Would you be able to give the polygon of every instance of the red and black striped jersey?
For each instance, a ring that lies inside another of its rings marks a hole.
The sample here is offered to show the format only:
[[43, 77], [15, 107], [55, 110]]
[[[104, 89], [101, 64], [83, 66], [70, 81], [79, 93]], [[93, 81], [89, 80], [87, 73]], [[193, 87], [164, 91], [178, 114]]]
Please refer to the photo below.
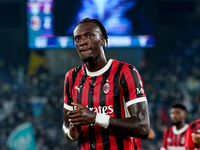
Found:
[[133, 141], [133, 142], [135, 150], [141, 150], [141, 139], [139, 138], [135, 138], [134, 136]]
[[195, 144], [192, 140], [192, 137], [191, 134], [194, 133], [198, 134], [196, 133], [200, 134], [200, 119], [198, 119], [190, 123], [187, 131], [186, 138], [186, 144], [185, 144], [187, 148], [195, 149], [196, 147], [196, 150], [200, 150], [200, 146], [199, 144]]
[[187, 123], [184, 127], [178, 130], [177, 130], [175, 125], [174, 125], [170, 127], [164, 131], [163, 140], [162, 146], [160, 150], [186, 150], [185, 146], [186, 138], [186, 132], [188, 128], [188, 124]]
[[[85, 106], [92, 111], [108, 115], [112, 117], [119, 118], [124, 118], [130, 116], [127, 107], [135, 103], [147, 101], [146, 96], [144, 92], [142, 79], [135, 67], [129, 64], [125, 63], [115, 60], [110, 59], [107, 64], [103, 68], [96, 72], [89, 72], [87, 69], [85, 64], [79, 67], [73, 69], [68, 72], [65, 77], [64, 90], [64, 108], [69, 110], [76, 109], [71, 106], [71, 102], [76, 102], [81, 104]], [[130, 150], [134, 150], [133, 143], [131, 137], [127, 136], [123, 136], [111, 130], [105, 129], [98, 125], [94, 124], [92, 125], [85, 125], [83, 131], [80, 135], [78, 141], [78, 149], [81, 150]]]

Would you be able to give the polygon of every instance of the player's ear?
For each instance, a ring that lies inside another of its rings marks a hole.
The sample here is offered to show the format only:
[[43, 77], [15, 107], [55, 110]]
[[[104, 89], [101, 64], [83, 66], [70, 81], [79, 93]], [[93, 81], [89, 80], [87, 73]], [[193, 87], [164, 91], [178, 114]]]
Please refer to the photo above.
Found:
[[184, 118], [187, 118], [187, 113], [185, 111], [184, 115]]
[[105, 40], [104, 36], [101, 36], [102, 46], [105, 46]]

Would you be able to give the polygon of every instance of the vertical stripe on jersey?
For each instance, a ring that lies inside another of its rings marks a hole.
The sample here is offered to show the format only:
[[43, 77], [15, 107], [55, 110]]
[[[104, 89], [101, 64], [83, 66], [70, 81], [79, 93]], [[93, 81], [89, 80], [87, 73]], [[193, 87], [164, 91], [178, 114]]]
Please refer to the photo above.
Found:
[[172, 146], [174, 139], [173, 128], [171, 127], [170, 133], [169, 137], [170, 135], [171, 143], [168, 145]]
[[[115, 74], [117, 66], [116, 68], [113, 64], [112, 62], [112, 64], [108, 70], [103, 74], [103, 78], [101, 82], [101, 88], [99, 100], [99, 104], [107, 107], [107, 110], [109, 109], [109, 106], [113, 106], [113, 88], [114, 85], [112, 85], [113, 83], [113, 74]], [[109, 135], [109, 130], [107, 129], [101, 128], [102, 142], [106, 144], [103, 144], [103, 150], [109, 150], [116, 149], [115, 145], [116, 146], [117, 145], [114, 136]], [[109, 89], [108, 93], [105, 94], [104, 91], [104, 85], [108, 83], [110, 85], [110, 89]], [[110, 114], [109, 115], [109, 111], [107, 111], [107, 115], [114, 117], [114, 113]]]
[[65, 76], [64, 91], [64, 102], [67, 104], [71, 104], [71, 93], [70, 95], [71, 91], [71, 86], [72, 76], [72, 72], [75, 70], [73, 69], [69, 71], [68, 71], [66, 75]]
[[[69, 77], [66, 78], [66, 83], [65, 83], [65, 92], [64, 92], [65, 93], [65, 100], [67, 100], [67, 104], [70, 104], [71, 102], [70, 94], [69, 93], [71, 93], [69, 92]], [[66, 99], [67, 98], [67, 99]]]
[[[124, 95], [125, 101], [126, 103], [129, 99], [130, 101], [129, 89], [127, 84], [126, 79], [124, 75], [125, 74], [122, 74], [120, 84], [124, 86], [122, 87]], [[125, 87], [126, 87], [126, 88], [125, 89]]]
[[[116, 73], [117, 72], [114, 76], [114, 88], [113, 92], [114, 104], [114, 112], [115, 118], [122, 118], [121, 108], [122, 109], [123, 109], [121, 105], [120, 90], [119, 84], [120, 74], [122, 68], [124, 64], [125, 63], [120, 63], [118, 66]], [[123, 150], [124, 148], [123, 143], [122, 136], [117, 134], [116, 137], [116, 141], [118, 149], [119, 150]], [[116, 96], [117, 95], [119, 96]]]
[[169, 143], [170, 142], [168, 140], [167, 142], [168, 144], [166, 144], [171, 146], [173, 137], [172, 130], [172, 128], [171, 128], [167, 131], [169, 131], [167, 135], [167, 138], [166, 139], [167, 141], [169, 137], [171, 140], [171, 142]]
[[[135, 88], [134, 91], [135, 89], [136, 98], [141, 97], [146, 97], [145, 93], [141, 91], [145, 91], [144, 90], [142, 79], [139, 73], [136, 69], [137, 68], [132, 67], [134, 66], [129, 65], [129, 68], [133, 77], [133, 79], [135, 84]], [[140, 92], [138, 93], [137, 89], [139, 89]]]
[[[102, 98], [102, 102], [105, 98], [106, 100], [106, 105], [107, 107], [111, 106], [109, 105], [114, 106], [114, 98], [115, 100], [114, 92], [116, 88], [114, 87], [114, 83], [113, 79], [114, 80], [113, 78], [116, 73], [118, 66], [119, 65], [115, 63], [115, 65], [112, 64], [112, 65], [108, 71], [107, 71], [105, 75], [104, 73], [104, 84], [103, 82], [101, 83], [102, 85], [101, 89], [103, 89], [103, 87], [106, 82], [105, 82], [107, 78], [109, 85], [110, 83], [110, 89], [108, 93], [107, 92], [106, 97], [100, 98], [101, 100]], [[113, 113], [109, 115], [112, 117], [115, 117], [115, 114]], [[105, 94], [103, 92], [103, 90], [101, 91], [102, 93], [101, 95]], [[111, 95], [113, 96], [110, 96]]]
[[85, 139], [83, 133], [85, 132], [82, 132], [81, 134], [80, 132], [79, 139], [83, 139], [83, 140], [79, 140], [78, 139], [78, 143], [77, 150], [87, 150], [86, 145], [87, 141], [84, 141], [84, 140]]
[[162, 146], [164, 148], [166, 148], [167, 142], [166, 144], [167, 140], [166, 141], [167, 137], [167, 134], [168, 130], [165, 130], [163, 135], [163, 139]]
[[175, 146], [180, 146], [181, 145], [180, 140], [180, 139], [182, 135], [183, 134], [178, 134], [180, 135], [176, 135], [176, 140], [175, 138], [176, 142]]
[[78, 146], [77, 150], [90, 150], [90, 141], [88, 141], [88, 134], [87, 136], [88, 129], [88, 125], [84, 125], [83, 132], [79, 135], [79, 139], [80, 139], [82, 140], [78, 140]]
[[[89, 77], [88, 79], [86, 75], [82, 75], [84, 76], [80, 79], [79, 87], [80, 89], [80, 93], [77, 93], [77, 102], [83, 105], [83, 106], [87, 106], [88, 102], [88, 92], [89, 88], [88, 83], [92, 82], [91, 81]], [[86, 125], [84, 125], [84, 129], [82, 129], [86, 132], [82, 132], [80, 139], [81, 139], [83, 140], [79, 140], [78, 147], [78, 149], [84, 150], [88, 150], [89, 148], [89, 144], [87, 132], [88, 130], [88, 126]]]
[[77, 96], [76, 100], [77, 98], [77, 103], [81, 104], [85, 106], [83, 103], [84, 102], [86, 101], [82, 101], [81, 97], [82, 98], [87, 99], [83, 96], [81, 95], [85, 94], [83, 92], [84, 87], [85, 89], [84, 82], [87, 83], [85, 81], [87, 77], [86, 75], [83, 75], [81, 79], [77, 80], [80, 81], [78, 85], [80, 86], [78, 86], [79, 90], [77, 90]]
[[169, 135], [170, 135], [170, 129], [167, 129], [165, 137], [164, 141], [165, 139], [164, 143], [165, 141], [165, 148], [167, 148]]
[[[100, 85], [101, 85], [100, 89], [101, 89], [99, 93], [100, 93], [99, 96], [99, 105], [102, 106], [107, 106], [108, 109], [107, 103], [107, 99], [111, 100], [112, 102], [112, 100], [106, 97], [108, 95], [103, 92], [103, 88], [105, 84], [106, 82], [107, 84], [107, 80], [109, 77], [112, 66], [111, 64], [111, 67], [104, 73], [102, 77], [102, 81]], [[110, 150], [110, 145], [109, 134], [108, 130], [101, 127], [102, 142], [106, 144], [103, 145], [103, 150]], [[112, 92], [111, 88], [109, 92]]]
[[[96, 108], [96, 111], [95, 109], [96, 113], [101, 113], [101, 110], [98, 110], [97, 108], [99, 108], [100, 109], [102, 105], [101, 105], [99, 101], [101, 100], [99, 99], [100, 97], [101, 84], [100, 84], [102, 80], [102, 76], [97, 76], [96, 80], [94, 84], [95, 84], [94, 89], [95, 94], [94, 92], [93, 103], [93, 107]], [[102, 143], [103, 141], [101, 131], [102, 128], [98, 125], [94, 125], [95, 129], [95, 137], [94, 137], [96, 141], [96, 148], [99, 150], [103, 150]]]
[[[123, 91], [126, 93], [125, 102], [127, 102], [133, 99], [137, 98], [136, 93], [136, 87], [138, 82], [137, 80], [137, 76], [133, 75], [135, 74], [135, 71], [134, 71], [132, 66], [129, 66], [126, 71], [123, 75], [123, 76], [125, 79], [124, 85], [123, 87]], [[126, 86], [127, 88], [128, 89], [124, 89]], [[132, 83], [134, 84], [129, 84]]]
[[[120, 99], [121, 101], [120, 97], [121, 93], [120, 92], [119, 82], [120, 76], [120, 72], [124, 64], [125, 63], [120, 63], [118, 66], [117, 71], [115, 72], [117, 72], [114, 76], [114, 88], [113, 92], [114, 104], [114, 114], [115, 116], [113, 117], [117, 118], [121, 118], [122, 116], [121, 111], [122, 110], [118, 108], [121, 108], [121, 104]], [[119, 96], [116, 96], [117, 95]]]
[[173, 134], [173, 138], [172, 141], [171, 146], [176, 146], [177, 135], [175, 134]]
[[81, 86], [82, 84], [82, 90], [81, 88], [82, 92], [82, 97], [81, 104], [85, 106], [89, 105], [88, 104], [88, 96], [89, 92], [87, 91], [89, 91], [89, 87], [88, 83], [92, 82], [91, 81], [91, 80], [89, 77], [88, 79], [86, 75], [81, 79], [80, 84]]
[[181, 137], [185, 137], [184, 134], [185, 136], [185, 132], [184, 132], [182, 133], [179, 135], [178, 134], [177, 142], [177, 146], [183, 146], [184, 142], [183, 144], [181, 139], [183, 138]]
[[[92, 77], [91, 79], [92, 79], [91, 83], [89, 85], [88, 102], [88, 106], [89, 108], [93, 108], [94, 107], [93, 103], [94, 97], [93, 98], [94, 94], [94, 86], [96, 79], [96, 77]], [[95, 130], [94, 125], [89, 125], [88, 128], [89, 136], [90, 146], [90, 150], [96, 150], [96, 142], [94, 136], [95, 138]]]
[[[73, 70], [72, 74], [72, 78], [71, 82], [72, 80], [71, 87], [71, 91], [73, 90], [73, 87], [74, 85], [76, 81], [77, 83], [77, 79], [76, 79], [78, 75], [79, 71], [81, 71], [82, 66], [79, 67]], [[74, 98], [73, 97], [73, 92], [71, 92], [71, 97], [73, 101], [73, 99], [76, 99]], [[76, 93], [75, 96], [77, 96]], [[70, 102], [70, 104], [71, 104], [71, 103]]]
[[[141, 84], [139, 83], [142, 83], [141, 78], [137, 70], [131, 66], [129, 66], [129, 68], [133, 77], [134, 83], [135, 83], [134, 86], [135, 86], [134, 89], [135, 91], [134, 96], [137, 96], [133, 98], [143, 97], [146, 95], [142, 95], [145, 93], [141, 92], [142, 91], [144, 90], [140, 90], [143, 88]], [[137, 90], [141, 91], [139, 92], [139, 94]]]

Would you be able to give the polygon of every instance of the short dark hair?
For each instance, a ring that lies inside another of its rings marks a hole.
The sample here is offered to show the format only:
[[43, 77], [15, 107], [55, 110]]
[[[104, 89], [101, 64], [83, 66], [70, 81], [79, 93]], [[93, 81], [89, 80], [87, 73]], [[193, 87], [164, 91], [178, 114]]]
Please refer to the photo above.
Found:
[[[98, 20], [96, 19], [84, 18], [86, 19], [84, 19], [79, 22], [78, 23], [75, 28], [79, 25], [83, 23], [95, 23], [100, 29], [102, 33], [105, 40], [106, 40], [106, 44], [108, 47], [108, 38], [106, 30], [102, 23]], [[74, 38], [73, 36], [73, 40], [74, 42]]]
[[186, 113], [187, 111], [187, 110], [185, 106], [183, 104], [179, 103], [175, 103], [171, 105], [171, 108], [179, 108], [185, 111]]

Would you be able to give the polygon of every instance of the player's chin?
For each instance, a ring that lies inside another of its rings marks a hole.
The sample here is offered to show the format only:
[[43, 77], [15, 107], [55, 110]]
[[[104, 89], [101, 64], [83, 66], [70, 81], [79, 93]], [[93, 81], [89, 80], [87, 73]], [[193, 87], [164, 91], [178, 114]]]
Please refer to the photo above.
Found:
[[178, 125], [180, 123], [175, 121], [174, 121], [173, 120], [172, 125]]
[[93, 57], [91, 56], [87, 56], [89, 57], [83, 57], [81, 58], [84, 63], [91, 62], [93, 61]]

